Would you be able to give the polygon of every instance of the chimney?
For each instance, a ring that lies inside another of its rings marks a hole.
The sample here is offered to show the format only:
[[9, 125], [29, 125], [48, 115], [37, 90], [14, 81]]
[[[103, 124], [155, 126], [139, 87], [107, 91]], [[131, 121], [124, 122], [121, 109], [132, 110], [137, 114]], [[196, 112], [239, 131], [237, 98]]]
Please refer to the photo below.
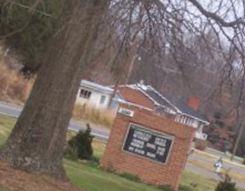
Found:
[[196, 111], [199, 109], [201, 102], [199, 97], [195, 96], [192, 96], [188, 98], [187, 102], [187, 106], [191, 108]]

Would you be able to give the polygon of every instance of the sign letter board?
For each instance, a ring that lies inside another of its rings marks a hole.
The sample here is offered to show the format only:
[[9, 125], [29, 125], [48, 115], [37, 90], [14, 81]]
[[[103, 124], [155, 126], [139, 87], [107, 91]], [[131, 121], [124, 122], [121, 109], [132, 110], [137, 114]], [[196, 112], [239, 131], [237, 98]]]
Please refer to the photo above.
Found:
[[142, 127], [136, 124], [130, 124], [123, 147], [123, 150], [133, 154], [141, 156], [157, 162], [164, 163], [165, 163], [168, 157], [171, 145], [173, 141], [173, 137], [167, 136], [158, 132], [152, 131], [148, 129]]

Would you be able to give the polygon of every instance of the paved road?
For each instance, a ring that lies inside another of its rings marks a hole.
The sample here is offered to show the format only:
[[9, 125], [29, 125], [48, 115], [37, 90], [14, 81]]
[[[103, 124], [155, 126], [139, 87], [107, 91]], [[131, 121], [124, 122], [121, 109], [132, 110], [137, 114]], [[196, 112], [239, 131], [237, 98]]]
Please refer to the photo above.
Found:
[[[0, 114], [2, 114], [17, 118], [18, 118], [22, 110], [22, 107], [2, 102], [0, 102]], [[91, 134], [97, 138], [106, 141], [108, 138], [110, 133], [108, 129], [101, 127], [100, 127], [96, 125], [91, 125]], [[85, 130], [86, 128], [86, 123], [82, 122], [78, 122], [73, 120], [71, 120], [69, 125], [69, 129], [73, 131]]]
[[[188, 162], [186, 166], [186, 169], [193, 172], [214, 180], [220, 180], [220, 177], [215, 174], [211, 169], [213, 165], [213, 164], [217, 157], [196, 151], [191, 155], [189, 157]], [[5, 103], [4, 102], [0, 102], [0, 114], [3, 114], [17, 118], [20, 114], [22, 110], [22, 107]], [[108, 138], [110, 133], [108, 129], [94, 125], [91, 125], [91, 134], [95, 136], [97, 138], [106, 142]], [[244, 177], [245, 175], [245, 167], [241, 165], [233, 163], [225, 162], [224, 164], [224, 168], [227, 169], [232, 169], [229, 171], [233, 174], [237, 174], [240, 175]], [[86, 128], [86, 123], [82, 122], [78, 122], [73, 120], [71, 120], [69, 125], [69, 129], [74, 131], [85, 130]], [[237, 186], [245, 189], [245, 182], [240, 180], [236, 180]]]

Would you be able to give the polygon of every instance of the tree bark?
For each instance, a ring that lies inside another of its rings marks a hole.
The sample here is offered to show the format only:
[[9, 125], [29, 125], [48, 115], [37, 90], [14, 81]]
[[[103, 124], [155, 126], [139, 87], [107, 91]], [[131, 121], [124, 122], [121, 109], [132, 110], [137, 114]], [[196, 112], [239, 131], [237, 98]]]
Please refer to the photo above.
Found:
[[93, 47], [98, 31], [98, 26], [103, 17], [107, 7], [107, 0], [71, 0], [69, 3], [69, 10], [64, 11], [65, 15], [64, 25], [54, 38], [50, 44], [42, 66], [39, 72], [30, 96], [10, 136], [0, 154], [0, 159], [7, 161], [14, 167], [29, 171], [39, 172], [51, 175], [57, 178], [66, 178], [62, 164], [63, 152], [66, 140], [66, 133], [71, 116], [73, 107], [84, 67], [89, 67], [90, 53]]

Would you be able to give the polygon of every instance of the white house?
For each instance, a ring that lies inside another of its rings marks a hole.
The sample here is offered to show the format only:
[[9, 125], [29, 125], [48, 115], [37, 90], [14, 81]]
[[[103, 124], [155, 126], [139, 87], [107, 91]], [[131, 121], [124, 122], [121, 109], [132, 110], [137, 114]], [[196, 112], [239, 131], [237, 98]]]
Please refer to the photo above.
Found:
[[[112, 95], [114, 91], [113, 88], [107, 86], [103, 86], [96, 83], [85, 80], [82, 80], [80, 86], [77, 96], [76, 103], [83, 105], [85, 104], [94, 108], [101, 109], [105, 109], [110, 108], [116, 112], [118, 107], [119, 102], [125, 102], [140, 105], [151, 110], [156, 110], [154, 111], [160, 114], [166, 114], [170, 115], [174, 118], [175, 122], [190, 126], [196, 129], [196, 133], [195, 137], [198, 139], [205, 140], [207, 139], [207, 134], [203, 133], [203, 129], [210, 124], [205, 117], [198, 112], [199, 100], [194, 97], [191, 99], [187, 99], [173, 100], [171, 96], [164, 95], [159, 92], [151, 86], [142, 84], [120, 85], [117, 90], [116, 96], [112, 100], [110, 107], [109, 106], [110, 101]], [[152, 106], [150, 108], [148, 103], [146, 106], [142, 101], [142, 96], [149, 100], [147, 102], [152, 102]]]
[[85, 80], [82, 80], [80, 84], [79, 90], [77, 96], [76, 103], [79, 104], [83, 105], [85, 104], [94, 108], [99, 109], [107, 109], [110, 102], [111, 97], [113, 93], [113, 89], [109, 87], [100, 85], [96, 83]]

